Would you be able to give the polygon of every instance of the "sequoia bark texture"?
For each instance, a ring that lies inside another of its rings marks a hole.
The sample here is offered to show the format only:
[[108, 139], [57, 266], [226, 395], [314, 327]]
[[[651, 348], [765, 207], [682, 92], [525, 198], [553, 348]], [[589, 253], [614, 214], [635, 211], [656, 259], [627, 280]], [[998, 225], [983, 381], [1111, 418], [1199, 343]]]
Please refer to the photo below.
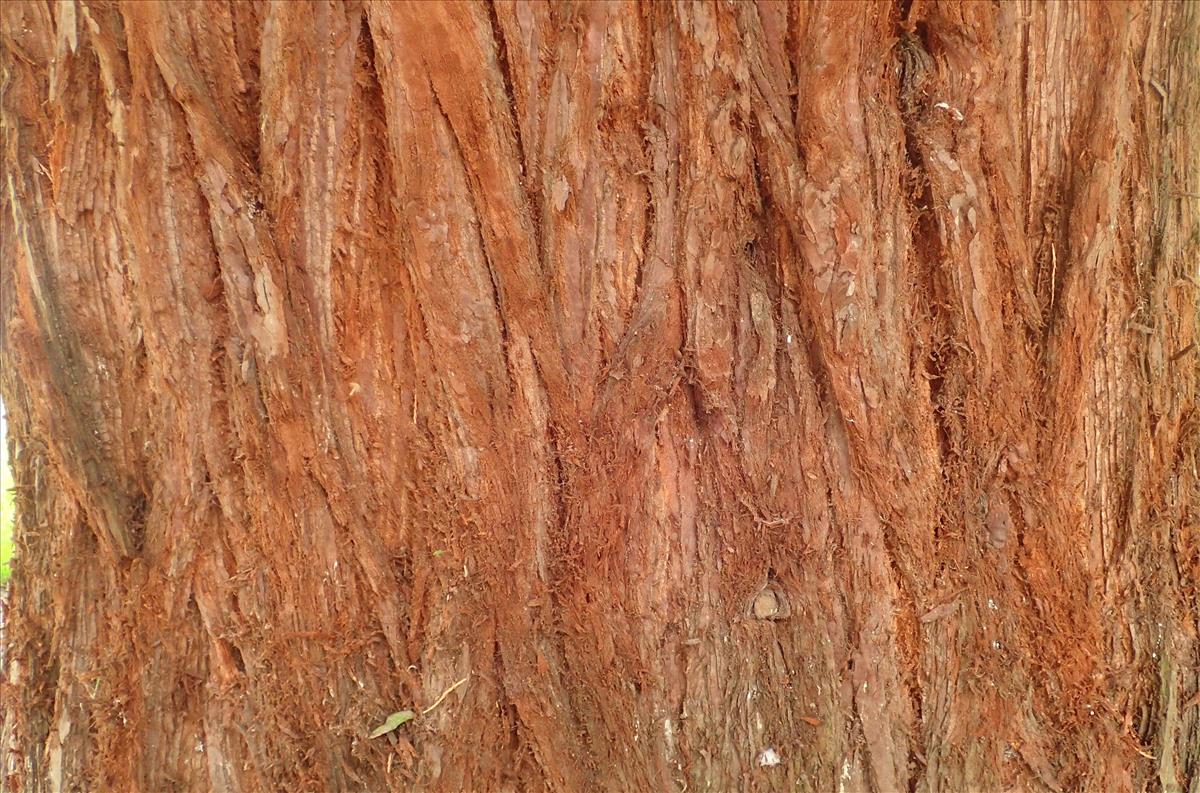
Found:
[[[11, 791], [1000, 791], [1200, 791], [1200, 642], [1196, 623], [1200, 557], [1197, 385], [1198, 7], [1197, 3], [223, 3], [4, 2], [3, 389], [19, 483], [18, 556], [6, 610], [2, 769]], [[386, 738], [366, 737], [389, 713], [409, 707], [418, 717]]]

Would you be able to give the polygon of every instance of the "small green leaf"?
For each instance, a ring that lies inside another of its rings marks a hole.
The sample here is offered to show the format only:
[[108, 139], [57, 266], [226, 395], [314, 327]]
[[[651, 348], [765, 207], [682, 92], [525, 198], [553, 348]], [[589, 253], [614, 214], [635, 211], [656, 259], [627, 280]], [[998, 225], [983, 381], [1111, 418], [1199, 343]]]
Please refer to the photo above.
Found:
[[376, 738], [394, 730], [403, 724], [413, 719], [415, 715], [412, 710], [402, 710], [390, 714], [383, 723], [370, 733], [369, 738]]
[[432, 552], [433, 557], [439, 557], [445, 553], [445, 550], [441, 549], [437, 549]]

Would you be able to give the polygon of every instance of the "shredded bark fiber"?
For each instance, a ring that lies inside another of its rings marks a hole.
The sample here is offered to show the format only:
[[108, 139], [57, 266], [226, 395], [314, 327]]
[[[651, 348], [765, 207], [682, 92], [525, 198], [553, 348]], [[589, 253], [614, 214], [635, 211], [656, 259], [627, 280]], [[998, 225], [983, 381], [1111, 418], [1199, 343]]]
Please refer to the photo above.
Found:
[[[1200, 3], [312, 2], [0, 2], [4, 178], [0, 225], [0, 376], [18, 483], [17, 559], [5, 611], [0, 774], [11, 791], [1063, 791], [1200, 791], [1200, 504], [1197, 322], [1200, 177]], [[416, 717], [376, 740], [366, 736], [402, 709]]]

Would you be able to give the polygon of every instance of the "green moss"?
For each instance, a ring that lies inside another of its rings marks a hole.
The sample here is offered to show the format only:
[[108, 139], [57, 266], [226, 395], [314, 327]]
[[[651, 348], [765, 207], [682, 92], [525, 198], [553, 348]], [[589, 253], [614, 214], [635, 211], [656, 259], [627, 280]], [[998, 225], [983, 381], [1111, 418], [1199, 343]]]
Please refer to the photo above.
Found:
[[13, 526], [15, 518], [15, 499], [13, 491], [13, 478], [6, 459], [0, 469], [0, 584], [6, 583], [10, 573], [10, 562], [13, 551]]

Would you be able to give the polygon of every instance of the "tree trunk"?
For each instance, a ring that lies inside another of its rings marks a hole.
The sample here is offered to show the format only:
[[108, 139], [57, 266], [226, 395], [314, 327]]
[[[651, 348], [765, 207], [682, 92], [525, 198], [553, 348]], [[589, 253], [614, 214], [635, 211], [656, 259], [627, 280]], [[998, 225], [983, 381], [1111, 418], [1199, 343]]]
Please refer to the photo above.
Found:
[[[17, 559], [5, 609], [2, 770], [11, 791], [1001, 791], [1200, 791], [1200, 418], [1197, 403], [1200, 4], [1192, 3], [533, 3], [215, 3], [31, 0], [4, 3], [3, 386], [18, 486]], [[416, 717], [383, 737], [367, 737], [394, 710]]]

